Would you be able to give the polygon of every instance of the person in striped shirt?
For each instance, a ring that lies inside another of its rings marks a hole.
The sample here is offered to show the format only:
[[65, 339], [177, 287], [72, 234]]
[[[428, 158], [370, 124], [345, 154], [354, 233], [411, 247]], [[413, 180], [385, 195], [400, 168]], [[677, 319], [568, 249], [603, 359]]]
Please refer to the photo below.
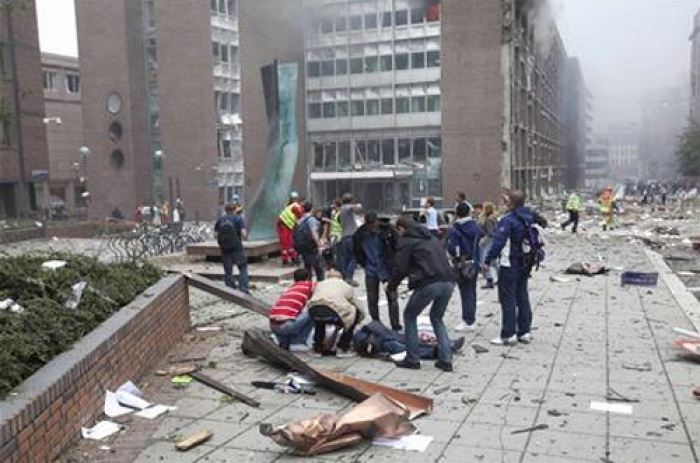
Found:
[[269, 317], [271, 330], [277, 338], [280, 347], [289, 350], [291, 345], [307, 345], [307, 341], [314, 327], [314, 323], [305, 307], [313, 292], [314, 284], [307, 269], [301, 268], [294, 271], [294, 282], [283, 294], [271, 309]]

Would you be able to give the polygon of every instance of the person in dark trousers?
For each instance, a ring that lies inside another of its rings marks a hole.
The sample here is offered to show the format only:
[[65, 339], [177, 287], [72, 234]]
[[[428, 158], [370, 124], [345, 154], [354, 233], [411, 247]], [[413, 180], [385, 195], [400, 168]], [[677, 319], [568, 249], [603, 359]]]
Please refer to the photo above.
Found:
[[473, 278], [468, 278], [458, 274], [456, 280], [460, 294], [462, 309], [462, 319], [455, 329], [457, 332], [471, 331], [475, 329], [476, 314], [478, 269], [481, 267], [479, 242], [483, 234], [480, 225], [471, 217], [471, 208], [465, 203], [461, 203], [456, 207], [457, 220], [448, 233], [448, 252], [453, 260], [453, 266], [459, 266], [461, 261], [465, 261], [475, 269]]
[[[225, 210], [226, 214], [218, 219], [215, 224], [214, 229], [221, 252], [225, 275], [225, 282], [227, 286], [235, 289], [239, 289], [245, 293], [249, 293], [247, 257], [243, 246], [243, 242], [247, 237], [247, 232], [243, 218], [236, 213], [237, 206], [232, 203], [226, 205]], [[233, 278], [233, 267], [234, 263], [238, 268], [239, 272], [239, 283], [237, 286]]]
[[563, 231], [571, 224], [573, 224], [572, 231], [573, 233], [577, 233], [578, 226], [579, 222], [579, 218], [580, 210], [582, 206], [582, 202], [581, 198], [576, 191], [572, 191], [570, 195], [567, 200], [566, 209], [569, 215], [569, 219], [560, 225]]
[[[380, 285], [387, 283], [391, 276], [391, 272], [398, 236], [396, 229], [388, 222], [380, 221], [376, 212], [366, 212], [365, 217], [365, 222], [354, 235], [353, 241], [355, 258], [358, 264], [364, 268], [368, 310], [372, 320], [380, 321], [379, 310], [379, 295]], [[388, 303], [390, 321], [392, 329], [398, 331], [402, 329], [399, 317], [398, 293], [385, 291]]]
[[321, 254], [321, 244], [319, 232], [320, 222], [312, 212], [313, 207], [311, 201], [305, 201], [302, 203], [303, 215], [296, 226], [302, 230], [306, 236], [306, 245], [301, 248], [297, 249], [297, 241], [298, 232], [294, 232], [295, 249], [300, 253], [305, 268], [310, 272], [315, 272], [317, 281], [324, 281], [324, 272]]
[[353, 280], [356, 267], [353, 245], [353, 236], [357, 228], [357, 223], [355, 217], [355, 211], [356, 207], [352, 194], [347, 193], [342, 196], [342, 205], [340, 211], [340, 223], [342, 228], [341, 237], [339, 248], [340, 254], [340, 270], [343, 276], [344, 280], [353, 286], [357, 286], [357, 282]]
[[417, 324], [417, 317], [431, 302], [430, 319], [437, 339], [438, 349], [438, 359], [434, 366], [446, 372], [453, 372], [452, 355], [448, 333], [443, 318], [454, 289], [454, 281], [451, 268], [441, 241], [433, 236], [430, 231], [407, 218], [403, 217], [396, 222], [396, 227], [399, 234], [393, 272], [387, 288], [388, 291], [396, 291], [398, 286], [404, 278], [408, 277], [408, 286], [413, 292], [404, 310], [404, 320], [407, 350], [405, 359], [395, 364], [400, 368], [420, 369], [420, 353]]
[[490, 340], [493, 345], [512, 345], [518, 342], [529, 343], [533, 340], [530, 333], [532, 318], [532, 313], [528, 290], [528, 283], [531, 269], [526, 267], [524, 262], [523, 245], [527, 225], [537, 224], [544, 228], [547, 224], [545, 219], [525, 206], [525, 194], [516, 190], [507, 195], [507, 201], [509, 213], [499, 221], [493, 244], [487, 256], [483, 271], [488, 273], [490, 265], [501, 255], [499, 274], [498, 293], [502, 311], [502, 323], [500, 337]]
[[[483, 204], [483, 211], [478, 220], [483, 232], [484, 237], [481, 243], [481, 253], [482, 264], [485, 263], [485, 259], [490, 249], [491, 249], [496, 230], [498, 220], [495, 213], [495, 206], [492, 202], [488, 201]], [[495, 282], [494, 269], [492, 268], [490, 272], [485, 274], [484, 275], [486, 281], [485, 285], [480, 288], [482, 289], [491, 289], [495, 288]], [[496, 261], [496, 271], [498, 266], [498, 261]]]

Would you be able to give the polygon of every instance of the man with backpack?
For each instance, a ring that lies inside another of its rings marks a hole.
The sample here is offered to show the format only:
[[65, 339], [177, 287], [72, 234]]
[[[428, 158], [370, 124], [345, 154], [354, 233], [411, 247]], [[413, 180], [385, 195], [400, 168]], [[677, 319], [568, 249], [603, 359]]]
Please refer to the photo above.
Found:
[[530, 333], [532, 314], [528, 290], [528, 282], [533, 268], [538, 268], [540, 263], [544, 258], [544, 245], [542, 233], [538, 227], [546, 227], [546, 220], [525, 206], [525, 193], [514, 191], [507, 194], [508, 212], [499, 222], [492, 246], [486, 258], [483, 271], [488, 273], [490, 264], [500, 256], [500, 262], [498, 292], [502, 310], [502, 323], [500, 337], [490, 340], [493, 345], [512, 345], [518, 342], [530, 343], [532, 338]]
[[[220, 248], [224, 267], [226, 285], [231, 288], [238, 289], [245, 293], [249, 293], [247, 258], [242, 241], [247, 238], [247, 233], [244, 221], [242, 217], [236, 213], [237, 207], [235, 203], [226, 204], [225, 210], [226, 214], [218, 219], [214, 227], [218, 244]], [[234, 263], [238, 268], [239, 272], [239, 289], [233, 279], [233, 267]]]
[[293, 245], [294, 249], [301, 257], [305, 267], [310, 272], [313, 270], [316, 274], [317, 281], [324, 281], [324, 271], [321, 256], [321, 245], [318, 231], [320, 222], [312, 213], [313, 204], [309, 201], [303, 201], [302, 206], [304, 215], [300, 219], [295, 228], [293, 234]]

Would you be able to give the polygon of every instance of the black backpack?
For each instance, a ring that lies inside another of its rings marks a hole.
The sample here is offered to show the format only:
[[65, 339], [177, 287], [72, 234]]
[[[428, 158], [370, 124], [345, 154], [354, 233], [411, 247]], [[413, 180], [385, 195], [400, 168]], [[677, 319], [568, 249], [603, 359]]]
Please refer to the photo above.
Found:
[[301, 254], [306, 254], [315, 252], [317, 249], [316, 243], [312, 236], [310, 227], [308, 223], [310, 217], [308, 217], [296, 224], [293, 234], [293, 246], [295, 251]]
[[239, 231], [232, 219], [225, 219], [220, 225], [217, 235], [217, 240], [220, 247], [223, 251], [233, 251], [241, 248], [242, 244]]

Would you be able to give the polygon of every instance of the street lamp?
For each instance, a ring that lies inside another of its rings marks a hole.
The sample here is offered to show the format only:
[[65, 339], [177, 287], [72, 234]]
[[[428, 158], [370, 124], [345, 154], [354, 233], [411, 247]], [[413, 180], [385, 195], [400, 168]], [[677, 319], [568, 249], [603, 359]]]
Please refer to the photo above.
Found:
[[83, 187], [81, 192], [81, 196], [84, 201], [85, 205], [85, 212], [86, 210], [85, 219], [88, 220], [89, 218], [89, 193], [87, 190], [87, 160], [88, 156], [92, 153], [91, 149], [86, 146], [79, 148], [81, 164], [80, 165], [82, 174], [79, 180]]

